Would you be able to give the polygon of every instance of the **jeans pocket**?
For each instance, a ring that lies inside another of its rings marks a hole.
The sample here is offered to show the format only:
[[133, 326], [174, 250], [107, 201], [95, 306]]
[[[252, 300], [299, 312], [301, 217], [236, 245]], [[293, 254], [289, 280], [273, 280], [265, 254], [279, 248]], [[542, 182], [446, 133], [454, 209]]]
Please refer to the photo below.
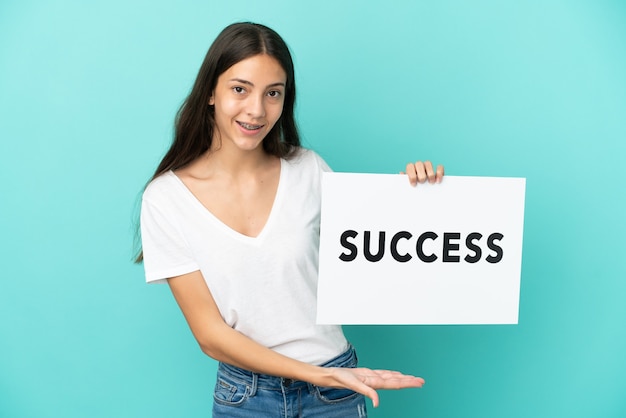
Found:
[[231, 406], [235, 406], [243, 404], [249, 398], [249, 386], [245, 384], [231, 381], [218, 377], [214, 392], [214, 401], [219, 404]]
[[322, 401], [329, 404], [342, 402], [356, 398], [359, 394], [358, 393], [348, 389], [342, 389], [326, 387], [319, 387], [315, 386], [315, 395]]

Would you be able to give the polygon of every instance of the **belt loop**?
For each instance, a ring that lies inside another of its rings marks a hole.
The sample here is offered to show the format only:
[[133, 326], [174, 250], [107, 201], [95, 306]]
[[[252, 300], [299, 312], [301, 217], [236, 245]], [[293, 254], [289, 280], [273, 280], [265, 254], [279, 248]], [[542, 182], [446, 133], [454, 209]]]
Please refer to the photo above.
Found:
[[252, 377], [250, 389], [250, 394], [249, 392], [250, 397], [255, 396], [257, 390], [258, 384], [258, 376], [260, 376], [256, 373], [252, 373]]

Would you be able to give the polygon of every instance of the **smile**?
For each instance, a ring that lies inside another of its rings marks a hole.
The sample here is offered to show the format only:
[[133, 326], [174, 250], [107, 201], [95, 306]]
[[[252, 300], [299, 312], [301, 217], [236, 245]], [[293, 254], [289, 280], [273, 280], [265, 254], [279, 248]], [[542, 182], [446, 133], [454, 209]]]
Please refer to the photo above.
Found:
[[249, 124], [237, 121], [238, 124], [242, 127], [247, 130], [257, 130], [263, 127], [265, 125], [259, 125]]

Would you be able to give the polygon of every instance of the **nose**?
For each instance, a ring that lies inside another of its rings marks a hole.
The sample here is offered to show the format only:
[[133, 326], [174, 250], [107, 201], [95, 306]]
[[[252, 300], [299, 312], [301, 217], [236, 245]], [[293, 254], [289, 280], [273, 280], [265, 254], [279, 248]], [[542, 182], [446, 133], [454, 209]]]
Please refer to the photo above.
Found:
[[265, 117], [265, 108], [264, 95], [250, 95], [248, 101], [246, 110], [248, 115], [254, 118], [260, 118]]

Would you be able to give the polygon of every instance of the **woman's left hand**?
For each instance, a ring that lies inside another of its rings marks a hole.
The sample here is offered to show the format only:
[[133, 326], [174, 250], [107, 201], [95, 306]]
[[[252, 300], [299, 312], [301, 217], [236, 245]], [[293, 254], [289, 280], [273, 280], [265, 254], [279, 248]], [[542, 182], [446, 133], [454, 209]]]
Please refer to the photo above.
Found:
[[444, 169], [443, 165], [438, 165], [434, 170], [433, 165], [430, 161], [421, 162], [423, 161], [418, 161], [414, 163], [408, 163], [406, 167], [406, 172], [401, 172], [401, 174], [407, 174], [411, 185], [415, 186], [419, 183], [424, 183], [427, 181], [432, 184], [441, 182], [444, 175]]

